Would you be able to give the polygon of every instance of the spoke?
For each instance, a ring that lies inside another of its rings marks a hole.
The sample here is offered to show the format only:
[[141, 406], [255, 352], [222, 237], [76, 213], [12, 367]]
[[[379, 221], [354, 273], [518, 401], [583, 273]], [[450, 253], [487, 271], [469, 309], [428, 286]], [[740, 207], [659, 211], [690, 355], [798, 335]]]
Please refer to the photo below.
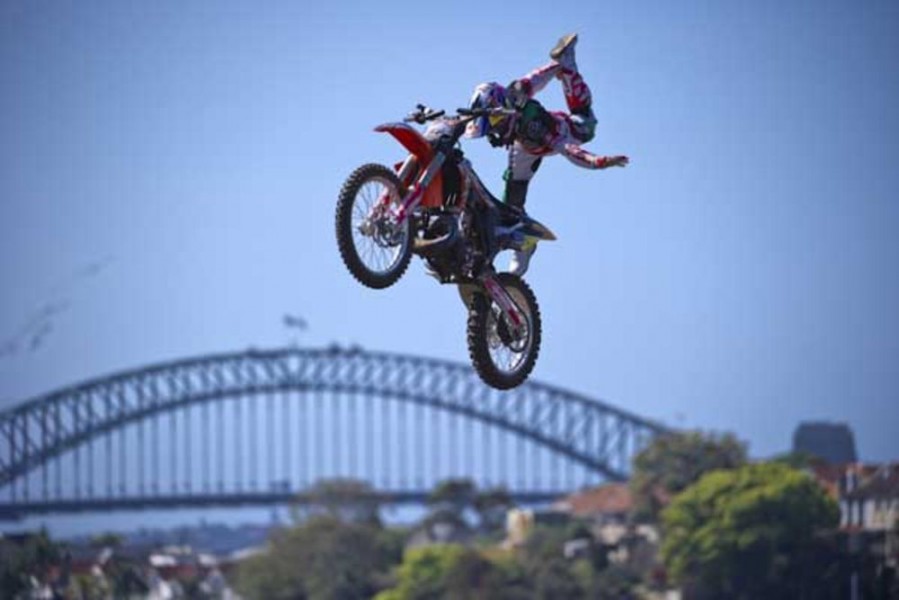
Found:
[[354, 204], [353, 210], [354, 214], [354, 220], [354, 224], [360, 224], [365, 221], [368, 216], [369, 211], [370, 207], [366, 206], [363, 210], [362, 204]]
[[[487, 326], [488, 344], [489, 353], [492, 361], [499, 370], [511, 374], [521, 367], [524, 363], [532, 342], [531, 338], [530, 315], [527, 310], [527, 303], [513, 290], [509, 290], [511, 296], [517, 307], [524, 313], [525, 321], [523, 335], [523, 344], [516, 340], [511, 345], [507, 345], [499, 334], [498, 328], [500, 323], [505, 317], [500, 308], [495, 303], [491, 303]], [[507, 333], [511, 334], [512, 326], [506, 323]], [[518, 352], [516, 348], [522, 348]]]
[[352, 226], [353, 243], [360, 258], [370, 270], [380, 273], [386, 273], [396, 266], [397, 262], [403, 251], [405, 239], [399, 244], [388, 246], [384, 245], [383, 230], [377, 230], [385, 225], [380, 223], [373, 223], [376, 230], [374, 235], [365, 235], [361, 233], [360, 228], [361, 224], [368, 220], [376, 205], [385, 194], [390, 194], [394, 200], [398, 199], [396, 193], [389, 184], [380, 180], [371, 180], [364, 183], [360, 188], [355, 199], [352, 211], [354, 218]]

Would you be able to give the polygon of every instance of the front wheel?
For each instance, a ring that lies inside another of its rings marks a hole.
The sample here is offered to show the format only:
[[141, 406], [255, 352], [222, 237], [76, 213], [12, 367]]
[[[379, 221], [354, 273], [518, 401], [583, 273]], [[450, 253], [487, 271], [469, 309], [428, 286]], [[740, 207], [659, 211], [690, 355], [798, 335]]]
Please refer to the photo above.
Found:
[[393, 171], [380, 164], [366, 164], [355, 170], [344, 183], [338, 199], [335, 223], [338, 246], [343, 261], [350, 272], [359, 282], [370, 288], [381, 289], [394, 284], [405, 272], [411, 259], [413, 232], [408, 218], [401, 224], [397, 224], [389, 209], [401, 202], [403, 186]]
[[469, 308], [467, 340], [470, 357], [474, 368], [485, 383], [500, 390], [510, 389], [519, 385], [529, 376], [535, 365], [540, 347], [542, 326], [539, 308], [535, 295], [528, 285], [519, 277], [510, 273], [501, 273], [496, 276], [497, 281], [505, 289], [525, 318], [525, 326], [520, 335], [516, 336], [500, 308], [484, 290], [473, 294]]

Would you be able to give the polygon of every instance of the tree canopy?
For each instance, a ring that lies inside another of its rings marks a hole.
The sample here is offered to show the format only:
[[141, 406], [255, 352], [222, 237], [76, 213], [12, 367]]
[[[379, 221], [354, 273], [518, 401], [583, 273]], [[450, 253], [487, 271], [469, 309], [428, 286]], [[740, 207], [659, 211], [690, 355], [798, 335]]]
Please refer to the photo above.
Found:
[[267, 551], [242, 563], [239, 568], [236, 588], [247, 599], [348, 598], [372, 597], [381, 586], [379, 582], [393, 564], [399, 561], [400, 547], [383, 535], [383, 531], [370, 525], [345, 522], [331, 516], [317, 516], [299, 526], [279, 532], [271, 537]]
[[380, 499], [370, 484], [363, 481], [346, 478], [320, 480], [309, 490], [307, 503], [293, 505], [292, 512], [297, 521], [316, 516], [326, 516], [349, 523], [359, 523], [380, 526]]
[[687, 586], [699, 597], [720, 598], [829, 598], [832, 581], [826, 586], [828, 565], [837, 564], [824, 545], [822, 532], [836, 527], [839, 517], [838, 506], [811, 477], [782, 463], [760, 463], [728, 471], [722, 470], [709, 473], [679, 495], [662, 514], [665, 537], [662, 548], [663, 560], [673, 580]]
[[60, 565], [63, 557], [63, 550], [60, 545], [52, 541], [44, 529], [27, 539], [21, 544], [17, 544], [0, 537], [0, 597], [15, 597], [19, 594], [24, 594], [29, 588], [32, 577], [38, 581], [43, 581], [52, 567]]
[[500, 570], [491, 562], [475, 551], [460, 545], [434, 545], [408, 551], [402, 564], [397, 571], [397, 586], [379, 595], [376, 600], [420, 600], [442, 598], [500, 598], [504, 585], [504, 577]]
[[634, 457], [631, 484], [635, 505], [635, 516], [637, 520], [655, 522], [661, 510], [669, 500], [695, 482], [706, 473], [719, 469], [733, 469], [746, 463], [746, 447], [731, 434], [719, 435], [694, 431], [665, 434], [658, 437]]

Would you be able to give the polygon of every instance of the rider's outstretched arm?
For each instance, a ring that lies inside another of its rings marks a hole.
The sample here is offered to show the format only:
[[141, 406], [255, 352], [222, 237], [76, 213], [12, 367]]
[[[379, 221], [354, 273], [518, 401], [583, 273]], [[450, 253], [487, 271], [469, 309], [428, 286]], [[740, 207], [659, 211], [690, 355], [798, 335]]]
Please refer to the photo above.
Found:
[[559, 153], [566, 157], [571, 162], [580, 167], [591, 169], [603, 169], [614, 166], [624, 167], [628, 164], [629, 160], [627, 156], [599, 156], [589, 152], [578, 145], [573, 143], [567, 143], [558, 148]]

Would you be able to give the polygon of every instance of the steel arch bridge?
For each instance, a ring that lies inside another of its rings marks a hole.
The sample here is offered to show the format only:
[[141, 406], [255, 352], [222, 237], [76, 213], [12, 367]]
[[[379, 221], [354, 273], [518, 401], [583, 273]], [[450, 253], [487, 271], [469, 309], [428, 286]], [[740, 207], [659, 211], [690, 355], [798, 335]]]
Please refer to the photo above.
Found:
[[502, 393], [485, 386], [468, 365], [420, 357], [336, 348], [255, 350], [204, 356], [157, 364], [88, 381], [32, 399], [0, 414], [0, 518], [17, 518], [41, 513], [119, 509], [281, 503], [301, 498], [317, 480], [340, 477], [367, 480], [387, 501], [423, 501], [437, 480], [452, 477], [469, 477], [484, 486], [504, 486], [521, 501], [544, 501], [588, 483], [627, 478], [631, 456], [654, 436], [667, 431], [663, 426], [595, 399], [534, 381]]

